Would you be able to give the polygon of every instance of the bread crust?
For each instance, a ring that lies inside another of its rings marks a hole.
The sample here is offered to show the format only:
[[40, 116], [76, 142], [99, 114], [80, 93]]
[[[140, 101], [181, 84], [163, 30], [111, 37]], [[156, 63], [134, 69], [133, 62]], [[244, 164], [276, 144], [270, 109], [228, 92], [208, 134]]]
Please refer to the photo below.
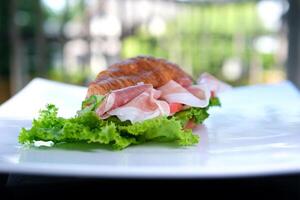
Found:
[[119, 89], [130, 86], [135, 85], [140, 82], [147, 84], [152, 84], [154, 88], [160, 87], [165, 84], [170, 80], [174, 80], [184, 86], [190, 85], [193, 81], [192, 77], [183, 71], [179, 66], [175, 64], [162, 59], [146, 56], [139, 56], [134, 58], [128, 59], [109, 66], [107, 70], [101, 71], [96, 77], [95, 81], [91, 82], [88, 89], [87, 97], [97, 94], [103, 95], [113, 90]]

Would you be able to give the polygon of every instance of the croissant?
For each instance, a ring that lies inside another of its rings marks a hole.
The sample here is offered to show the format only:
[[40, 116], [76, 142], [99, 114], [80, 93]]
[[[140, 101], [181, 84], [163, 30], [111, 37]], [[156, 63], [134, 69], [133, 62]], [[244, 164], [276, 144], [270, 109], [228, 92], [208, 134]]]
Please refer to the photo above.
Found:
[[193, 80], [191, 76], [186, 73], [177, 65], [173, 63], [167, 61], [163, 59], [159, 59], [151, 57], [139, 56], [134, 58], [128, 59], [109, 66], [107, 70], [102, 71], [99, 73], [94, 81], [90, 83], [88, 88], [87, 97], [92, 95], [99, 94], [103, 95], [113, 90], [119, 89], [135, 85], [140, 82], [147, 84], [152, 84], [154, 88], [160, 87], [168, 82], [168, 81], [173, 80], [177, 82], [183, 86], [188, 86], [192, 84]]

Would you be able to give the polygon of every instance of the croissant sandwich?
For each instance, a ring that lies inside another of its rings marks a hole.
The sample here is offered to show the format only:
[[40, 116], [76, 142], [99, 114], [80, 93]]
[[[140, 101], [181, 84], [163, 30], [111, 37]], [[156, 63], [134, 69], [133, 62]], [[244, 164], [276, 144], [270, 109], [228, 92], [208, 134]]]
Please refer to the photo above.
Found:
[[[202, 123], [208, 116], [207, 110], [211, 106], [221, 105], [216, 95], [221, 91], [230, 87], [230, 86], [218, 80], [210, 74], [204, 73], [196, 81], [177, 65], [162, 59], [151, 57], [140, 56], [113, 64], [105, 70], [100, 72], [94, 81], [90, 83], [87, 91], [86, 98], [82, 103], [82, 107], [74, 118], [68, 119], [62, 119], [57, 116], [57, 108], [53, 105], [48, 105], [46, 109], [42, 111], [39, 119], [34, 121], [33, 127], [30, 130], [22, 129], [19, 139], [21, 143], [50, 140], [55, 143], [66, 142], [82, 142], [108, 144], [112, 145], [115, 149], [122, 149], [132, 144], [138, 144], [149, 141], [175, 142], [180, 145], [191, 145], [198, 142], [199, 136], [192, 132], [192, 128], [196, 125]], [[46, 124], [46, 116], [52, 119], [51, 123]]]
[[173, 115], [181, 110], [191, 108], [204, 108], [208, 106], [210, 99], [215, 97], [215, 93], [222, 89], [219, 87], [224, 87], [224, 83], [222, 83], [208, 73], [201, 75], [196, 85], [192, 77], [186, 73], [177, 65], [162, 59], [158, 59], [151, 57], [144, 57], [140, 56], [138, 57], [129, 59], [115, 64], [111, 66], [106, 70], [102, 71], [97, 75], [96, 80], [91, 83], [88, 88], [87, 97], [94, 95], [105, 95], [103, 103], [97, 108], [96, 112], [100, 117], [105, 118], [112, 116], [117, 116], [120, 120], [124, 121], [128, 120], [132, 122], [141, 121], [163, 115], [168, 116]]

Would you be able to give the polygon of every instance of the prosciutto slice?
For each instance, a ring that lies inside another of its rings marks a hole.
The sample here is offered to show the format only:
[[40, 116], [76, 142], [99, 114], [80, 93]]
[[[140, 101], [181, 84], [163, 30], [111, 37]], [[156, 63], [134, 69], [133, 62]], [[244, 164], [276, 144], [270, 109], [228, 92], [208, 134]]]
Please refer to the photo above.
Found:
[[172, 80], [166, 84], [159, 88], [158, 89], [162, 92], [161, 99], [165, 100], [169, 103], [179, 103], [190, 106], [195, 107], [204, 107], [208, 106], [209, 102], [210, 94], [209, 90], [206, 84], [189, 86], [186, 88], [183, 87], [178, 83]]
[[117, 116], [122, 121], [130, 120], [133, 123], [142, 121], [160, 116], [170, 116], [186, 107], [197, 107], [202, 108], [208, 106], [211, 96], [231, 87], [225, 83], [218, 80], [208, 73], [203, 73], [197, 81], [197, 85], [191, 85], [191, 82], [183, 79], [179, 82], [171, 80], [164, 85], [156, 89], [153, 88], [153, 85], [149, 84], [140, 83], [134, 86], [130, 86], [122, 89], [114, 90], [107, 94], [103, 102], [96, 111], [99, 116], [104, 119], [110, 116]]
[[152, 88], [149, 88], [139, 95], [134, 98], [126, 104], [120, 107], [114, 109], [108, 112], [109, 115], [115, 115], [122, 121], [130, 120], [132, 123], [142, 121], [149, 119], [164, 115], [165, 116], [169, 116], [170, 114], [170, 109], [168, 104], [166, 101], [158, 100], [158, 99], [161, 94], [161, 92]]
[[103, 102], [99, 107], [96, 112], [101, 116], [105, 113], [118, 107], [123, 105], [127, 103], [140, 94], [147, 90], [152, 88], [152, 85], [150, 84], [146, 84], [140, 83], [140, 84], [133, 86], [128, 87], [110, 92], [105, 98]]
[[210, 74], [208, 73], [203, 73], [197, 80], [197, 85], [206, 85], [212, 93], [212, 94], [217, 95], [219, 93], [232, 88], [232, 87], [224, 82], [219, 80]]

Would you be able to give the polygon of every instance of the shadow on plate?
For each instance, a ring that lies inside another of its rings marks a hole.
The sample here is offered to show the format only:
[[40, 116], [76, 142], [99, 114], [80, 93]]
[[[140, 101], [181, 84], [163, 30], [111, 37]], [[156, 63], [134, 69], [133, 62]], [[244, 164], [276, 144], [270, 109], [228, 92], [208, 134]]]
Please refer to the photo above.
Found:
[[[90, 152], [94, 152], [98, 150], [102, 150], [114, 152], [118, 152], [123, 151], [114, 149], [111, 145], [102, 144], [94, 143], [89, 143], [79, 142], [77, 143], [60, 143], [56, 144], [52, 147], [47, 147], [43, 146], [39, 147], [32, 147], [33, 149], [38, 150], [62, 150], [73, 151]], [[179, 149], [177, 148], [183, 149], [188, 147], [182, 146], [180, 146], [175, 143], [169, 142], [160, 142], [150, 141], [152, 142], [148, 142], [141, 144], [132, 145], [124, 149], [132, 149], [144, 147], [151, 148], [158, 148], [175, 149]]]

